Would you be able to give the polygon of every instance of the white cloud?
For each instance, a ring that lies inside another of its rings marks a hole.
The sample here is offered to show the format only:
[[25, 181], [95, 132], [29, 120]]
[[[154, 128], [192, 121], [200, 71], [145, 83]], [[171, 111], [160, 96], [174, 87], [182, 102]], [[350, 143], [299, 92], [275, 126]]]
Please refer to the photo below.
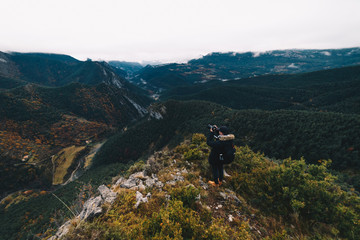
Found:
[[360, 32], [353, 29], [360, 29], [360, 17], [358, 13], [360, 1], [356, 0], [272, 0], [221, 0], [129, 0], [125, 1], [113, 0], [1, 0], [0, 5], [2, 11], [0, 18], [0, 51], [34, 51], [55, 52], [69, 54], [81, 59], [92, 58], [130, 60], [128, 61], [155, 60], [168, 61], [194, 57], [214, 51], [263, 51], [275, 49], [300, 48], [332, 48], [360, 46]]

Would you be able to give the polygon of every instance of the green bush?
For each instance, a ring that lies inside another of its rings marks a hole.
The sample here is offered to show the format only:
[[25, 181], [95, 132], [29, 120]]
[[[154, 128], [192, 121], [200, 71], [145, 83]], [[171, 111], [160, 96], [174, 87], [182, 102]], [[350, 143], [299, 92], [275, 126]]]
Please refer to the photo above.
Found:
[[185, 152], [184, 157], [186, 160], [191, 161], [198, 160], [202, 160], [204, 158], [204, 154], [203, 152], [196, 148], [197, 149], [190, 149], [189, 151]]
[[171, 189], [170, 194], [172, 199], [177, 200], [179, 200], [183, 202], [184, 206], [192, 208], [194, 208], [194, 207], [196, 200], [200, 193], [200, 190], [191, 185], [190, 185], [186, 187], [180, 187]]
[[285, 159], [281, 164], [277, 164], [267, 159], [261, 154], [251, 152], [247, 147], [242, 147], [238, 149], [235, 162], [232, 168], [230, 184], [239, 194], [247, 196], [255, 206], [260, 207], [262, 211], [268, 214], [282, 216], [291, 220], [289, 216], [298, 216], [302, 222], [309, 223], [310, 226], [316, 223], [323, 223], [332, 226], [345, 237], [351, 239], [355, 239], [360, 236], [359, 219], [360, 221], [360, 198], [353, 193], [343, 191], [335, 182], [335, 177], [329, 173], [327, 169], [328, 161], [320, 161], [321, 165], [306, 164], [304, 159], [299, 160]]
[[192, 143], [198, 145], [202, 144], [202, 143], [206, 142], [207, 139], [206, 138], [204, 134], [199, 133], [195, 133], [194, 135], [193, 133], [192, 139]]

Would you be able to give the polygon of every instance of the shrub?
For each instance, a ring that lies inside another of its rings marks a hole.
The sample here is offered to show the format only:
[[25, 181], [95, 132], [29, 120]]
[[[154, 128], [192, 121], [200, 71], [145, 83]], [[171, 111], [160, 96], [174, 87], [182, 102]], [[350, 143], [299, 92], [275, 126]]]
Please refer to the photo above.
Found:
[[178, 200], [172, 200], [166, 208], [163, 208], [158, 212], [153, 213], [152, 217], [144, 223], [144, 228], [145, 236], [150, 237], [157, 239], [169, 239], [167, 238], [180, 239], [184, 238], [189, 239], [201, 239], [202, 235], [202, 225], [198, 214], [194, 211], [188, 208], [184, 207], [182, 202]]
[[207, 139], [206, 138], [204, 134], [199, 133], [194, 133], [196, 134], [193, 134], [191, 143], [192, 142], [194, 144], [199, 145], [205, 142], [206, 142]]
[[335, 177], [329, 173], [327, 169], [328, 161], [321, 161], [321, 165], [306, 164], [304, 159], [298, 160], [286, 159], [280, 164], [276, 164], [268, 160], [261, 154], [251, 152], [247, 147], [242, 147], [237, 152], [235, 163], [233, 164], [230, 183], [239, 194], [246, 195], [251, 201], [251, 203], [259, 207], [265, 212], [272, 215], [289, 216], [294, 215], [299, 216], [300, 220], [310, 225], [315, 222], [328, 224], [333, 226], [338, 229], [343, 236], [354, 240], [360, 233], [359, 222], [360, 198], [353, 193], [343, 191], [339, 186], [335, 184]]
[[185, 152], [184, 156], [186, 160], [190, 161], [197, 160], [202, 160], [204, 157], [204, 153], [198, 149], [197, 148], [195, 149], [190, 149], [189, 151]]
[[142, 171], [144, 170], [146, 166], [144, 161], [142, 160], [137, 162], [129, 168], [127, 172], [131, 175], [131, 174]]
[[179, 200], [183, 202], [184, 206], [192, 208], [194, 207], [196, 200], [200, 193], [200, 190], [191, 185], [190, 185], [186, 187], [180, 187], [171, 189], [170, 194], [172, 199], [177, 200]]

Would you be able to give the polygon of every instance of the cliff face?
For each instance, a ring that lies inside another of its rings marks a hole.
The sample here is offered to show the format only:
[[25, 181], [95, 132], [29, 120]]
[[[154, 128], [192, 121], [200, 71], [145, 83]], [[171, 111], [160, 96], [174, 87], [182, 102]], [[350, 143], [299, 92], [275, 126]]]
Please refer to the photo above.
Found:
[[[342, 218], [346, 212], [353, 216], [353, 220], [360, 217], [352, 212], [356, 209], [355, 202], [360, 202], [358, 196], [343, 191], [333, 182], [334, 178], [326, 170], [326, 163], [319, 166], [306, 165], [303, 160], [284, 160], [281, 164], [274, 163], [261, 154], [252, 152], [248, 147], [238, 147], [234, 163], [225, 166], [226, 176], [224, 183], [219, 187], [213, 187], [206, 182], [211, 179], [210, 167], [207, 160], [210, 150], [206, 143], [205, 135], [194, 134], [191, 141], [186, 141], [172, 150], [166, 149], [156, 152], [145, 161], [139, 161], [132, 166], [125, 175], [115, 178], [112, 185], [98, 187], [100, 195], [94, 196], [86, 201], [80, 214], [65, 223], [51, 239], [153, 239], [284, 239], [301, 236], [305, 238], [319, 236], [325, 238], [347, 237], [351, 239], [359, 234], [354, 223]], [[334, 207], [323, 197], [318, 196], [327, 195], [332, 196], [333, 204], [342, 205], [343, 215], [338, 215], [338, 220], [328, 215], [338, 210], [322, 208], [322, 204]], [[342, 200], [333, 198], [335, 196], [342, 196]], [[349, 227], [343, 233], [344, 226]], [[314, 227], [314, 221], [319, 227]]]

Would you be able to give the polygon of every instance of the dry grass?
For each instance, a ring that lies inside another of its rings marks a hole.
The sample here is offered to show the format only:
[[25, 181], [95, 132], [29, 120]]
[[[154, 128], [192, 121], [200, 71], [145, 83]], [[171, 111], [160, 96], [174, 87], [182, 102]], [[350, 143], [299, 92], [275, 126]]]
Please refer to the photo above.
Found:
[[62, 150], [55, 156], [52, 158], [54, 168], [53, 179], [53, 185], [56, 185], [61, 184], [64, 182], [64, 178], [68, 172], [68, 168], [71, 166], [78, 155], [78, 153], [85, 149], [85, 146], [78, 147], [74, 146], [72, 146]]

